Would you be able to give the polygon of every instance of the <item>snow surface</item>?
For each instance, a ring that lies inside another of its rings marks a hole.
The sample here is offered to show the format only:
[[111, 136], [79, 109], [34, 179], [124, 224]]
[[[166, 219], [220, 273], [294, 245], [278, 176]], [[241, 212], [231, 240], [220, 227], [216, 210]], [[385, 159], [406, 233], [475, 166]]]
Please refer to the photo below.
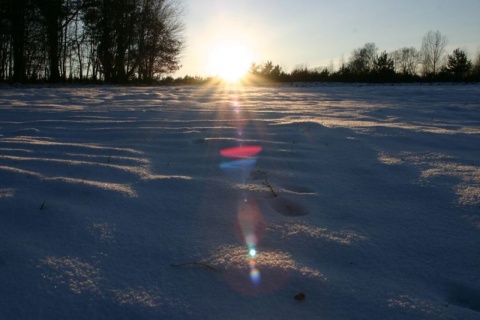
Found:
[[[241, 88], [188, 86], [170, 87], [0, 87], [0, 319], [480, 319], [480, 89], [479, 85], [303, 85], [299, 84]], [[221, 149], [249, 146], [254, 156], [232, 159], [220, 155]], [[256, 249], [256, 255], [249, 257], [250, 249]], [[303, 292], [304, 299], [293, 298]]]

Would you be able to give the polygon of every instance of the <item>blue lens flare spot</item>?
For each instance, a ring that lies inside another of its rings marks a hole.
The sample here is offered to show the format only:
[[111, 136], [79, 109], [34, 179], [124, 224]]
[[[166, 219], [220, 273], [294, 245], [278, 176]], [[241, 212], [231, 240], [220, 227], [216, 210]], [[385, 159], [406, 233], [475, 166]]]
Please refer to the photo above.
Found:
[[256, 162], [256, 159], [246, 159], [242, 160], [238, 160], [221, 163], [220, 166], [221, 169], [237, 169], [250, 168], [254, 166]]
[[249, 251], [249, 253], [250, 257], [254, 258], [255, 257], [257, 253], [255, 249], [253, 248], [252, 247]]
[[245, 183], [248, 176], [254, 169], [256, 163], [256, 159], [245, 159], [243, 160], [234, 160], [226, 162], [221, 163], [219, 166], [230, 178], [234, 180], [238, 183]]
[[250, 272], [250, 278], [253, 284], [256, 286], [260, 283], [261, 278], [260, 271], [256, 268], [252, 268]]

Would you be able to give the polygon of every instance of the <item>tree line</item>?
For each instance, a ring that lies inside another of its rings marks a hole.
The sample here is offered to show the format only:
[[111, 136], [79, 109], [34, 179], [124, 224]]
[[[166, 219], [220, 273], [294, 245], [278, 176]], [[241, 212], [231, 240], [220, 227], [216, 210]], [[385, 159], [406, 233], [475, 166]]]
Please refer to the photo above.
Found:
[[[170, 75], [180, 68], [179, 55], [184, 45], [181, 9], [175, 0], [0, 0], [0, 82], [40, 82], [49, 81], [54, 83], [71, 81], [121, 83], [133, 82], [142, 83], [203, 83], [218, 79], [187, 76], [175, 79]], [[306, 66], [298, 66], [288, 73], [271, 61], [262, 64], [252, 63], [249, 72], [249, 79], [255, 81], [304, 81], [375, 82], [452, 81], [480, 81], [480, 52], [473, 61], [459, 47], [449, 54], [446, 50], [447, 38], [438, 31], [430, 31], [423, 37], [421, 48], [404, 47], [391, 52], [382, 51], [372, 42], [354, 50], [347, 61], [342, 58], [339, 68], [335, 69], [332, 62], [330, 66], [310, 69]]]
[[72, 81], [101, 81], [113, 83], [123, 83], [131, 81], [152, 82], [179, 69], [179, 54], [184, 44], [182, 37], [183, 25], [181, 18], [181, 9], [174, 0], [0, 0], [0, 82], [30, 82], [49, 81], [54, 83]]
[[314, 82], [332, 81], [349, 82], [396, 82], [447, 81], [451, 82], [460, 81], [476, 82], [480, 81], [480, 52], [473, 63], [465, 51], [458, 48], [449, 54], [446, 52], [447, 38], [439, 31], [430, 31], [423, 37], [421, 48], [409, 47], [404, 47], [389, 53], [385, 51], [380, 52], [374, 42], [366, 43], [363, 47], [354, 49], [347, 62], [342, 59], [338, 70], [334, 70], [333, 63], [327, 67], [309, 69], [305, 66], [299, 66], [289, 73], [284, 72], [279, 65], [274, 65], [270, 60], [263, 64], [253, 63], [249, 71], [250, 76], [259, 81], [285, 81]]
[[[291, 72], [287, 72], [279, 65], [269, 61], [262, 64], [252, 63], [245, 80], [252, 82], [480, 82], [480, 51], [472, 61], [464, 50], [457, 48], [450, 53], [446, 52], [447, 38], [439, 31], [430, 31], [424, 35], [420, 49], [413, 47], [403, 47], [388, 53], [384, 51], [380, 52], [378, 47], [372, 42], [367, 43], [362, 47], [353, 50], [348, 60], [342, 58], [339, 67], [336, 71], [332, 62], [326, 67], [309, 68], [304, 65], [297, 66]], [[169, 76], [163, 79], [164, 83], [200, 84], [206, 83], [219, 82], [222, 80], [212, 78], [192, 77], [188, 75], [184, 77], [175, 79]]]

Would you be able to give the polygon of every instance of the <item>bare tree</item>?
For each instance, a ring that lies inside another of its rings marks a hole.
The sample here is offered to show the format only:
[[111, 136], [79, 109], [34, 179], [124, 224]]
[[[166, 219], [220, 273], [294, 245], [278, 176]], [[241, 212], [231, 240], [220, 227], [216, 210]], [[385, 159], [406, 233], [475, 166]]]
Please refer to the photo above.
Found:
[[137, 74], [139, 79], [145, 81], [150, 81], [158, 79], [163, 75], [173, 72], [179, 69], [178, 55], [183, 48], [183, 37], [184, 25], [181, 19], [183, 15], [182, 9], [177, 1], [155, 0], [144, 0], [140, 9], [143, 23], [139, 23], [138, 32], [138, 42], [137, 46], [138, 54], [138, 59], [134, 62], [137, 67]]
[[326, 68], [329, 74], [333, 74], [335, 71], [335, 65], [333, 60], [330, 60], [330, 61], [327, 67]]
[[422, 44], [421, 52], [422, 56], [422, 71], [424, 75], [436, 75], [440, 70], [445, 61], [445, 49], [447, 42], [446, 36], [442, 35], [440, 31], [430, 31], [423, 37]]
[[348, 67], [355, 73], [359, 74], [364, 73], [368, 73], [372, 68], [374, 64], [377, 54], [378, 49], [374, 43], [367, 43], [361, 48], [355, 49], [352, 54], [349, 60]]
[[475, 60], [472, 67], [472, 72], [473, 76], [477, 78], [477, 80], [480, 80], [480, 51], [478, 51]]
[[116, 82], [135, 80], [150, 81], [158, 79], [163, 75], [174, 72], [180, 67], [179, 54], [184, 45], [181, 0], [0, 0], [0, 81], [34, 81], [48, 78], [53, 82], [88, 78]]
[[12, 45], [12, 37], [11, 0], [0, 0], [0, 81], [5, 81], [12, 77], [13, 68]]
[[89, 25], [88, 29], [94, 30], [93, 36], [98, 38], [98, 59], [101, 66], [100, 70], [106, 82], [125, 82], [131, 80], [151, 81], [159, 79], [163, 75], [176, 71], [179, 67], [179, 53], [183, 49], [184, 41], [182, 36], [184, 28], [181, 18], [183, 13], [177, 0], [97, 0], [98, 2], [95, 8], [91, 8], [86, 21]]
[[420, 58], [421, 54], [416, 48], [412, 47], [403, 47], [393, 52], [392, 55], [395, 65], [395, 71], [402, 74], [407, 75], [415, 75], [417, 71], [417, 67], [419, 62], [420, 62]]
[[25, 56], [25, 39], [24, 35], [26, 27], [26, 19], [25, 19], [27, 7], [27, 0], [20, 0], [18, 1], [10, 1], [9, 6], [10, 12], [8, 12], [11, 20], [12, 47], [13, 55], [13, 80], [21, 82], [25, 80], [25, 72], [26, 67]]

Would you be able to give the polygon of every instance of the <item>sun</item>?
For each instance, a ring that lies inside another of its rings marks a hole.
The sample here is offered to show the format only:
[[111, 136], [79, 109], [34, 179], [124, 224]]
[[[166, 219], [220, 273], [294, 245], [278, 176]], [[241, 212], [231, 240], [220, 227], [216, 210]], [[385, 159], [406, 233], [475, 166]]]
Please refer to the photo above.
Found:
[[224, 42], [220, 42], [213, 46], [210, 52], [207, 70], [209, 74], [219, 77], [225, 81], [230, 82], [236, 82], [246, 75], [252, 61], [252, 56], [245, 46], [242, 43], [234, 41], [228, 41]]

